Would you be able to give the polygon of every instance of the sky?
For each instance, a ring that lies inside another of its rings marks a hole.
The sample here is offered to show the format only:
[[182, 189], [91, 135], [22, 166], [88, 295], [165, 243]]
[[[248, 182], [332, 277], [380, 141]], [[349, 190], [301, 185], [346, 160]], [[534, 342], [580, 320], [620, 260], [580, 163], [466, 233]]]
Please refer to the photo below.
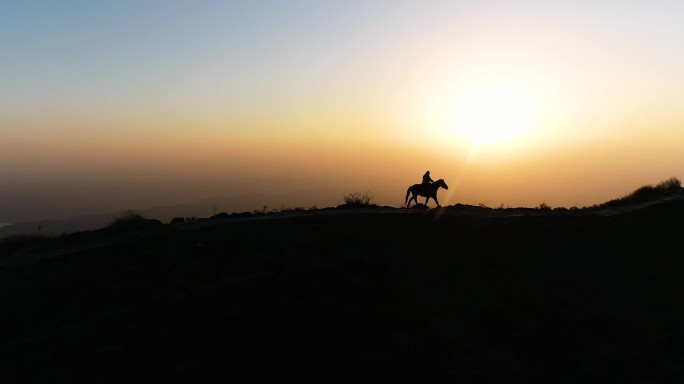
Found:
[[[684, 3], [677, 1], [227, 1], [4, 1], [0, 22], [0, 224], [174, 204], [240, 193], [287, 193], [310, 189], [370, 192], [380, 205], [402, 205], [407, 186], [418, 182], [428, 169], [434, 179], [444, 178], [450, 188], [439, 192], [441, 205], [456, 203], [495, 206], [589, 206], [622, 196], [640, 186], [683, 175], [684, 163]], [[342, 202], [342, 196], [321, 193], [315, 204]]]

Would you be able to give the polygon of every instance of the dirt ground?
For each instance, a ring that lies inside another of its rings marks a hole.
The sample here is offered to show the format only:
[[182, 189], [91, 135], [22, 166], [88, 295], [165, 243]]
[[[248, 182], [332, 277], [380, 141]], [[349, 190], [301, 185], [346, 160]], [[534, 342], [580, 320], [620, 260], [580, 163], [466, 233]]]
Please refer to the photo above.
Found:
[[171, 225], [158, 223], [83, 232], [57, 238], [0, 244], [0, 381], [29, 382], [53, 380], [116, 383], [132, 378], [154, 380], [200, 380], [214, 378], [243, 382], [290, 378], [321, 381], [463, 382], [681, 382], [684, 377], [684, 312], [678, 298], [684, 294], [682, 246], [684, 199], [673, 199], [629, 208], [575, 212], [526, 209], [501, 210], [464, 206], [428, 210], [387, 208], [335, 209], [244, 217], [230, 216]]

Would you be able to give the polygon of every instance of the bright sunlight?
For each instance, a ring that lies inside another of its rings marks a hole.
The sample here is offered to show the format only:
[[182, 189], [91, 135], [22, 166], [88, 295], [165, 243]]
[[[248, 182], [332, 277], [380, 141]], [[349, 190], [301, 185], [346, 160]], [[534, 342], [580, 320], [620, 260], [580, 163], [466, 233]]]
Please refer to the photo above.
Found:
[[500, 84], [481, 86], [473, 89], [461, 95], [456, 101], [447, 127], [458, 138], [468, 140], [473, 146], [492, 145], [510, 143], [522, 137], [536, 127], [538, 118], [538, 106], [534, 99], [522, 90], [515, 87]]

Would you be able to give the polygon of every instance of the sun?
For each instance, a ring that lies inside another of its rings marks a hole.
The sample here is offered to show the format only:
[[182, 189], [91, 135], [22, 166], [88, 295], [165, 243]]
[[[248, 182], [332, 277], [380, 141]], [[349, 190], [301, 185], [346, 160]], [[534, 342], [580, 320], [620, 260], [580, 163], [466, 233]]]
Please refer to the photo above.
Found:
[[452, 109], [447, 129], [454, 135], [460, 139], [469, 141], [473, 146], [494, 145], [509, 143], [521, 138], [536, 127], [538, 118], [538, 107], [534, 99], [521, 88], [503, 84], [493, 84], [477, 87], [466, 92], [457, 98]]

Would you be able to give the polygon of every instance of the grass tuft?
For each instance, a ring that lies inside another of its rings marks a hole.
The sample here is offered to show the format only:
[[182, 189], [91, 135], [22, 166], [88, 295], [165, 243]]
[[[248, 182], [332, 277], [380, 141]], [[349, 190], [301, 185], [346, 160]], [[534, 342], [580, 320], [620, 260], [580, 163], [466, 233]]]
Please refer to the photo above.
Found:
[[601, 205], [604, 206], [614, 206], [623, 204], [638, 203], [658, 198], [664, 195], [681, 190], [681, 181], [676, 177], [672, 177], [663, 181], [662, 181], [656, 185], [645, 185], [637, 189], [628, 195], [621, 198], [612, 200]]
[[353, 206], [366, 205], [371, 205], [375, 197], [367, 192], [362, 194], [358, 192], [354, 192], [348, 194], [343, 197], [344, 204]]

